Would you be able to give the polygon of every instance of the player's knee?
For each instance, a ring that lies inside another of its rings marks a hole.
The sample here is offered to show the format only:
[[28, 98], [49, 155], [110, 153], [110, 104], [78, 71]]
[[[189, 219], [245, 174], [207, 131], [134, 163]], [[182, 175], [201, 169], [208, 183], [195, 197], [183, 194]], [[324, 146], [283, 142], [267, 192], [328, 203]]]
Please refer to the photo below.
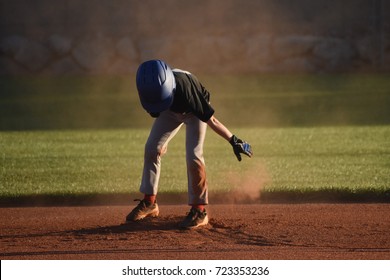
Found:
[[153, 159], [154, 160], [159, 158], [163, 156], [167, 151], [167, 146], [157, 146], [145, 144], [145, 158]]
[[191, 150], [186, 152], [186, 158], [187, 164], [193, 164], [197, 165], [199, 162], [203, 162], [203, 152], [194, 150]]

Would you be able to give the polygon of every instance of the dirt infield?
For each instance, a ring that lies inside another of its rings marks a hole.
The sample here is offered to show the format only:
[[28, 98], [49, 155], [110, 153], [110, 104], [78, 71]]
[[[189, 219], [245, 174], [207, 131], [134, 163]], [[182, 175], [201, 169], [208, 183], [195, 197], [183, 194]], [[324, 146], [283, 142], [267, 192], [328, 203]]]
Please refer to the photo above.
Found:
[[139, 223], [123, 224], [124, 218], [132, 206], [60, 207], [42, 207], [0, 208], [1, 233], [0, 238], [0, 259], [147, 259], [306, 259], [390, 259], [390, 204], [256, 204], [246, 205], [234, 204], [232, 205], [210, 205], [208, 209], [211, 217], [210, 223], [206, 228], [194, 230], [181, 230], [176, 226], [188, 210], [186, 205], [160, 205], [160, 217], [143, 221]]

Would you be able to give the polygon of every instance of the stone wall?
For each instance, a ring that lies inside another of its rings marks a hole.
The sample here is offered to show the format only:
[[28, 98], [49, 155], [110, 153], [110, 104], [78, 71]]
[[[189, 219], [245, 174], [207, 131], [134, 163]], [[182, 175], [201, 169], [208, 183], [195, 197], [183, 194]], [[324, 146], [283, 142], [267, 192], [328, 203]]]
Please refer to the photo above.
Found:
[[148, 0], [141, 1], [129, 0], [86, 0], [82, 1], [70, 0], [57, 1], [41, 0], [30, 1], [26, 0], [0, 1], [0, 75], [41, 74], [57, 75], [70, 74], [132, 74], [142, 60], [157, 58], [164, 59], [174, 67], [184, 68], [195, 71], [218, 73], [269, 72], [321, 72], [375, 70], [390, 70], [390, 4], [380, 0], [294, 0], [253, 0], [198, 1], [168, 0], [164, 1]]

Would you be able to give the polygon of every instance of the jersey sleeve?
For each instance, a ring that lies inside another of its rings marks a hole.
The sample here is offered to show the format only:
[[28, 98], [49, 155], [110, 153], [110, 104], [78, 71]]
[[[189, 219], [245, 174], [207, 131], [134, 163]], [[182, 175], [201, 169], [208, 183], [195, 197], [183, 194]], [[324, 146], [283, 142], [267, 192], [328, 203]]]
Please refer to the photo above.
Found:
[[198, 93], [193, 95], [192, 110], [193, 114], [198, 117], [201, 121], [206, 122], [213, 116], [214, 112], [215, 112], [210, 103], [210, 94], [201, 84], [202, 91], [201, 93], [197, 92]]

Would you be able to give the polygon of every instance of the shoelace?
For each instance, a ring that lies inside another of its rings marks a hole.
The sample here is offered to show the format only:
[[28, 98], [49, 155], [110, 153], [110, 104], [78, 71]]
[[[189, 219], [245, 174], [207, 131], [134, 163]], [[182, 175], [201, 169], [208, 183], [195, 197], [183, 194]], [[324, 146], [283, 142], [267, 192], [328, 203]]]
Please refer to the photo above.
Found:
[[134, 201], [139, 201], [139, 203], [134, 210], [137, 210], [138, 211], [142, 209], [142, 208], [146, 208], [147, 206], [144, 200], [138, 199], [134, 199]]
[[197, 217], [197, 216], [201, 217], [206, 214], [205, 210], [203, 213], [201, 210], [196, 210], [198, 209], [191, 208], [189, 212], [186, 213], [187, 217], [191, 217], [193, 219]]

